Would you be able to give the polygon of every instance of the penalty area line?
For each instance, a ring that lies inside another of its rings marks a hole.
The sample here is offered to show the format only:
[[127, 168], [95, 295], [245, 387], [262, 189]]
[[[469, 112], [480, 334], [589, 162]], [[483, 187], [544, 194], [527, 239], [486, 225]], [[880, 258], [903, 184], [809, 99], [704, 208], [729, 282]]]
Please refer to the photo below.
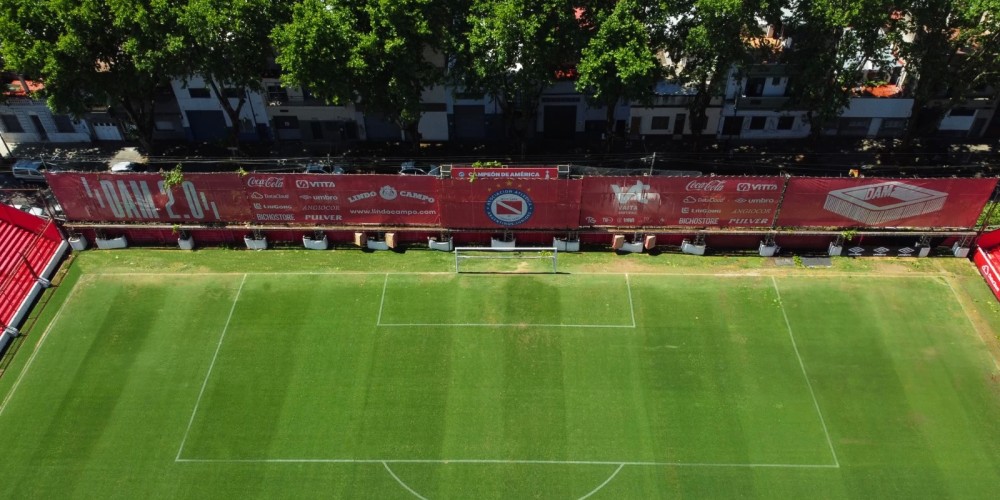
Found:
[[217, 463], [248, 464], [400, 464], [479, 465], [562, 465], [607, 466], [684, 467], [728, 468], [821, 469], [837, 469], [840, 465], [826, 464], [743, 463], [668, 462], [644, 461], [619, 461], [554, 460], [454, 459], [336, 459], [308, 458], [214, 459], [182, 458], [175, 461], [179, 463]]

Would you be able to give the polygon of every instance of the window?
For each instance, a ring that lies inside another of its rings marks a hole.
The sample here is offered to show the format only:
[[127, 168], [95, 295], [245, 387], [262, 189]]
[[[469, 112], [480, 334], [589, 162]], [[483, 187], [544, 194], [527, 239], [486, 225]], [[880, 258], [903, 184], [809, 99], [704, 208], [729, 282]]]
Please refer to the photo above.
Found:
[[666, 116], [653, 116], [651, 122], [651, 130], [665, 130], [669, 129], [670, 117]]
[[795, 118], [792, 116], [783, 116], [778, 118], [777, 127], [778, 130], [789, 130], [793, 128]]
[[961, 107], [956, 107], [951, 110], [949, 114], [951, 116], [975, 116], [976, 110], [971, 108]]
[[906, 119], [883, 119], [881, 125], [881, 130], [900, 130], [904, 128], [906, 124]]
[[20, 133], [24, 132], [24, 131], [16, 115], [10, 114], [0, 114], [0, 119], [6, 132], [16, 133]]
[[58, 133], [72, 133], [77, 132], [69, 116], [67, 115], [54, 115], [53, 118]]
[[242, 89], [236, 88], [223, 88], [223, 94], [226, 98], [231, 99], [240, 99], [243, 95]]
[[748, 78], [746, 86], [744, 92], [743, 96], [754, 97], [758, 97], [763, 95], [763, 91], [765, 82], [765, 79], [760, 77], [753, 78]]
[[763, 116], [755, 116], [751, 118], [749, 128], [751, 130], [760, 130], [764, 129], [766, 124], [767, 118]]
[[279, 85], [271, 85], [267, 87], [268, 101], [272, 103], [285, 103], [289, 100], [287, 89]]
[[241, 132], [247, 133], [255, 131], [255, 126], [253, 121], [248, 118], [242, 118], [240, 121], [241, 128]]
[[188, 88], [190, 98], [210, 98], [210, 92], [208, 88]]
[[773, 77], [772, 80], [772, 86], [779, 86], [781, 83], [782, 78], [780, 77]]
[[160, 131], [174, 131], [175, 127], [173, 122], [168, 120], [155, 120], [154, 124], [155, 126], [155, 130]]

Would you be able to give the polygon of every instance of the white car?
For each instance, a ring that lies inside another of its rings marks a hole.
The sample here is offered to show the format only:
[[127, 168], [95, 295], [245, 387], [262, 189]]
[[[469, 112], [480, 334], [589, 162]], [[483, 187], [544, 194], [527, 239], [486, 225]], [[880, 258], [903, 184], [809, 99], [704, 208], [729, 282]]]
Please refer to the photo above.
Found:
[[139, 167], [135, 162], [127, 161], [123, 161], [112, 164], [110, 168], [110, 172], [116, 173], [127, 172], [137, 172], [142, 170]]

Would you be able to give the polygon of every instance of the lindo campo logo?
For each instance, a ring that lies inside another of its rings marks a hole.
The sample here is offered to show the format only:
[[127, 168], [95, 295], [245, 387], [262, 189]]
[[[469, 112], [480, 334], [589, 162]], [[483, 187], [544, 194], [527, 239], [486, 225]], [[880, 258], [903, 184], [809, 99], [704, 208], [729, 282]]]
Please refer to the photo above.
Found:
[[932, 213], [942, 209], [947, 199], [948, 193], [928, 189], [896, 181], [885, 182], [836, 190], [829, 192], [823, 207], [826, 210], [864, 224], [873, 225]]

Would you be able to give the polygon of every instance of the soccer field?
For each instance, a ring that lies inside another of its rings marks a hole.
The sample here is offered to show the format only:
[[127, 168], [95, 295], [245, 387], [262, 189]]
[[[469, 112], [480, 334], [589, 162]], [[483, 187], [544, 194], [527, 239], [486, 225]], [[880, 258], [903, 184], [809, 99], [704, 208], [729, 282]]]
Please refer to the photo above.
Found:
[[89, 253], [75, 262], [43, 321], [0, 382], [0, 498], [570, 498], [993, 498], [1000, 489], [1000, 374], [991, 352], [997, 312], [976, 275], [919, 269], [894, 272], [779, 270], [714, 272], [709, 266], [677, 270], [653, 265], [619, 271], [607, 263], [572, 266], [576, 256], [559, 257], [566, 274], [454, 274], [432, 265], [403, 272], [357, 268], [309, 273], [241, 263], [246, 272], [211, 268], [130, 272], [130, 266], [88, 265]]

